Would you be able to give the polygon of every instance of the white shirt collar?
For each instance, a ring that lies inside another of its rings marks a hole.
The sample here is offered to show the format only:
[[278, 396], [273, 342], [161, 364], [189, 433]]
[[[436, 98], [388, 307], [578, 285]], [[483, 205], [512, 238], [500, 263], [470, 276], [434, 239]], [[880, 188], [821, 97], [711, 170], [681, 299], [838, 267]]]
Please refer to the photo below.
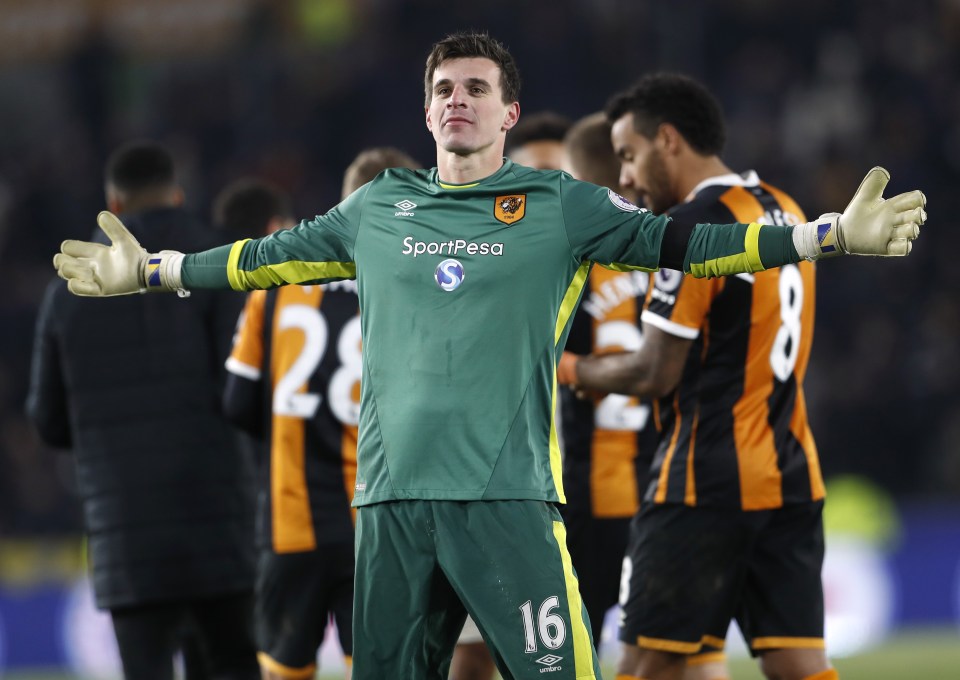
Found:
[[702, 181], [697, 185], [693, 189], [686, 197], [685, 202], [692, 200], [700, 191], [710, 186], [733, 186], [754, 187], [759, 185], [760, 181], [757, 174], [753, 169], [740, 174], [732, 173], [710, 177]]

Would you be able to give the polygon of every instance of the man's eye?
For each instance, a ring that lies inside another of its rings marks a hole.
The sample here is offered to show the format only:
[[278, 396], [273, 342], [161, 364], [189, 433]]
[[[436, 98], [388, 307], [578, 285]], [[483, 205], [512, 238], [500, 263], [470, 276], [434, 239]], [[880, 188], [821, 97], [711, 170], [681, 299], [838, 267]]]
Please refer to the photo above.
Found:
[[483, 94], [484, 92], [483, 88], [479, 87], [473, 87], [472, 90], [474, 94]]

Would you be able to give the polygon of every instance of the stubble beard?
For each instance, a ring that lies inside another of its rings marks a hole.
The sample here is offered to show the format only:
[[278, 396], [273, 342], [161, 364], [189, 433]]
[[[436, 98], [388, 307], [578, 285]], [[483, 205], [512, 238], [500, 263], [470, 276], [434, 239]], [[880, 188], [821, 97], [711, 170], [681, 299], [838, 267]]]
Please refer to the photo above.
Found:
[[647, 190], [644, 200], [647, 208], [655, 214], [663, 214], [678, 202], [672, 194], [666, 166], [658, 150], [653, 150], [648, 156], [646, 163], [645, 172], [647, 179]]

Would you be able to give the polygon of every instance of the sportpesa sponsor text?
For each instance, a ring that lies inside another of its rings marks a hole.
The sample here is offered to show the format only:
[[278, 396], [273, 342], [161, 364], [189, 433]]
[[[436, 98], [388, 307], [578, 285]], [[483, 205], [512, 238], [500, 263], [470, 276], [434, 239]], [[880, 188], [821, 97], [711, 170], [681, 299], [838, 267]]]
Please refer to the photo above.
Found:
[[459, 239], [442, 242], [431, 242], [415, 241], [413, 236], [408, 236], [403, 239], [402, 254], [416, 257], [423, 254], [434, 255], [454, 255], [463, 253], [471, 255], [484, 255], [503, 256], [504, 243], [468, 242], [463, 239]]

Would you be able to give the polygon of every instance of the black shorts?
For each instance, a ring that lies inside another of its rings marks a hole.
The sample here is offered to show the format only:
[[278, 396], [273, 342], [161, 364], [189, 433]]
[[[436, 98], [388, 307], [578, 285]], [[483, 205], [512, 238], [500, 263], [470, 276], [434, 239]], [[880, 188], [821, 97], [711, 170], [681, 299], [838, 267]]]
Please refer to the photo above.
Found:
[[824, 605], [821, 573], [824, 551], [821, 501], [762, 511], [647, 503], [631, 522], [630, 541], [624, 565], [623, 583], [629, 587], [620, 595], [624, 612], [619, 635], [622, 642], [656, 650], [696, 655], [707, 648], [722, 649], [731, 619], [736, 619], [753, 655], [779, 648], [823, 648]]
[[348, 658], [352, 653], [352, 634], [354, 551], [353, 544], [320, 545], [315, 551], [280, 554], [263, 550], [259, 558], [255, 596], [255, 631], [261, 664], [280, 674], [301, 677], [316, 666], [317, 651], [323, 641], [325, 629], [331, 616], [335, 619], [341, 647]]
[[571, 556], [573, 567], [577, 574], [581, 595], [592, 625], [594, 640], [598, 645], [606, 611], [619, 603], [620, 577], [626, 549], [630, 525], [630, 518], [569, 517], [565, 516], [567, 527], [567, 546]]

